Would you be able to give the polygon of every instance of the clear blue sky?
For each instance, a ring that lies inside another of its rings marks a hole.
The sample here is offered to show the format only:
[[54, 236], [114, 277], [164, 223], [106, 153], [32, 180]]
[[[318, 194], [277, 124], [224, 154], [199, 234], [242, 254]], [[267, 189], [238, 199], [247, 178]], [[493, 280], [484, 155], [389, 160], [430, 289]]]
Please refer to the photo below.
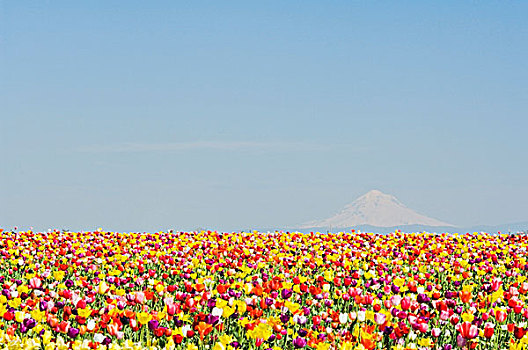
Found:
[[0, 223], [1, 227], [132, 230], [187, 229], [199, 228], [239, 229], [288, 225], [326, 217], [372, 188], [392, 194], [418, 212], [458, 225], [493, 224], [528, 220], [528, 2], [487, 1], [398, 2], [302, 1], [178, 2], [92, 1], [2, 1], [0, 6], [0, 160]]

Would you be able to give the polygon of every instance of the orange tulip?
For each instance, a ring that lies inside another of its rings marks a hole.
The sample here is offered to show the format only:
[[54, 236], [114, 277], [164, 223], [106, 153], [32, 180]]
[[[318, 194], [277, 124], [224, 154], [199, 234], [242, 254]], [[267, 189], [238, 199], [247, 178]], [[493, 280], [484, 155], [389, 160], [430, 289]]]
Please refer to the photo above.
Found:
[[213, 328], [212, 327], [212, 326], [204, 322], [200, 322], [195, 328], [198, 332], [200, 336], [200, 339], [203, 340], [204, 336], [205, 336], [211, 332]]
[[472, 298], [472, 294], [471, 291], [461, 291], [460, 293], [460, 297], [461, 301], [465, 303], [469, 303]]

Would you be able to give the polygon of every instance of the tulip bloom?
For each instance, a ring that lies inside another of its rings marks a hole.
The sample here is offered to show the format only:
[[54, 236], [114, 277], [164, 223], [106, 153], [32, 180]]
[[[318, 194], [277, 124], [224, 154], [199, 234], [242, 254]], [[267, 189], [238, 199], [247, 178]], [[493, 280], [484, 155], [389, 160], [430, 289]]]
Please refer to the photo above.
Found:
[[478, 326], [474, 325], [469, 322], [464, 322], [462, 323], [457, 325], [456, 329], [459, 331], [461, 336], [465, 339], [472, 339], [478, 336]]
[[505, 321], [507, 317], [507, 313], [503, 310], [501, 309], [497, 309], [495, 312], [495, 317], [498, 322], [501, 323]]
[[374, 314], [374, 319], [375, 323], [379, 325], [383, 325], [385, 323], [386, 319], [386, 315], [381, 313], [378, 313]]
[[494, 325], [490, 323], [486, 323], [484, 327], [484, 336], [488, 339], [489, 339], [493, 336], [494, 332]]
[[298, 337], [294, 339], [293, 342], [294, 347], [298, 349], [303, 348], [307, 345], [307, 341], [303, 338], [302, 337]]

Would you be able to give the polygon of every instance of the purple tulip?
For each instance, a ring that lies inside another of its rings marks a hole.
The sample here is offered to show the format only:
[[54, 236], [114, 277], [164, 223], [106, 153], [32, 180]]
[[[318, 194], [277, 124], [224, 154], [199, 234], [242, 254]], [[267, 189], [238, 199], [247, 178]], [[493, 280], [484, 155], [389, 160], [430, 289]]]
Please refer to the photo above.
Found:
[[430, 301], [430, 299], [426, 294], [420, 293], [417, 297], [417, 301], [420, 303], [425, 303]]
[[295, 348], [304, 348], [306, 346], [307, 342], [305, 339], [301, 337], [297, 337], [293, 342]]
[[148, 322], [148, 328], [153, 331], [157, 329], [159, 325], [159, 321], [154, 319]]
[[281, 314], [280, 317], [281, 322], [286, 323], [289, 321], [290, 317], [289, 315], [285, 314]]
[[27, 318], [23, 320], [23, 324], [26, 328], [31, 329], [35, 327], [37, 323], [34, 319], [30, 318]]
[[208, 314], [205, 318], [205, 322], [208, 324], [212, 325], [216, 325], [219, 321], [219, 317], [217, 316], [213, 316], [212, 314]]
[[40, 300], [39, 307], [40, 311], [45, 311], [47, 309], [48, 303], [46, 301], [42, 300], [41, 302]]
[[76, 338], [79, 333], [79, 329], [78, 329], [74, 327], [70, 327], [68, 330], [67, 335], [71, 338]]
[[467, 340], [459, 334], [457, 337], [457, 344], [459, 347], [463, 347], [467, 344]]
[[292, 295], [293, 294], [292, 290], [288, 289], [284, 289], [281, 291], [281, 295], [283, 299], [289, 299]]

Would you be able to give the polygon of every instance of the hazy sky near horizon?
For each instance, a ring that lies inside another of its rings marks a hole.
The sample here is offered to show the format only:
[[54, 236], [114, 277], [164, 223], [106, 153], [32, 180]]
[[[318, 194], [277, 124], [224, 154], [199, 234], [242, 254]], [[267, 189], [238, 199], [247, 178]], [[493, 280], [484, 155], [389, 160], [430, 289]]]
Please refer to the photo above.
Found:
[[401, 202], [423, 214], [458, 225], [495, 224], [528, 220], [528, 114], [528, 2], [427, 2], [273, 1], [259, 2], [89, 1], [4, 1], [0, 3], [0, 162], [0, 227], [131, 230], [216, 228], [229, 230], [290, 225], [329, 216], [371, 188], [395, 195]]

